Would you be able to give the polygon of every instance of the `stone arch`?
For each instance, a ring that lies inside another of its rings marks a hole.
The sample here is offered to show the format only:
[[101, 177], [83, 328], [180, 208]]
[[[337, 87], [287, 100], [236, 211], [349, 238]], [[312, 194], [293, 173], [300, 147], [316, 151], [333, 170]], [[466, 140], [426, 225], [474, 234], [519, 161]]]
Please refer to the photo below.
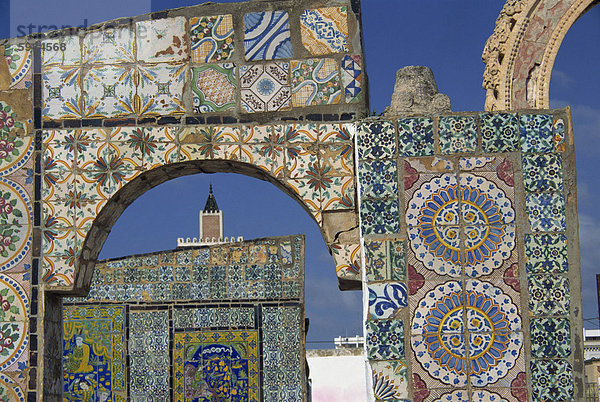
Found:
[[[241, 174], [269, 182], [299, 203], [314, 221], [315, 217], [307, 204], [300, 198], [298, 193], [291, 187], [264, 170], [254, 165], [237, 161], [217, 160], [196, 160], [161, 166], [141, 174], [132, 180], [111, 197], [98, 213], [86, 237], [76, 263], [73, 282], [73, 291], [69, 293], [85, 295], [89, 289], [94, 268], [101, 249], [113, 226], [127, 207], [148, 190], [174, 178], [201, 173], [207, 174], [216, 173], [234, 173]], [[211, 242], [224, 241], [213, 237]], [[226, 236], [225, 243], [230, 240]], [[326, 242], [325, 234], [322, 232]], [[232, 236], [231, 241], [235, 240]]]
[[561, 44], [568, 30], [581, 16], [598, 3], [598, 0], [508, 0], [502, 10], [497, 20], [495, 29], [486, 43], [482, 56], [483, 61], [486, 65], [483, 78], [483, 87], [486, 91], [485, 110], [490, 111], [498, 110], [541, 109], [549, 107], [549, 86], [553, 65]]

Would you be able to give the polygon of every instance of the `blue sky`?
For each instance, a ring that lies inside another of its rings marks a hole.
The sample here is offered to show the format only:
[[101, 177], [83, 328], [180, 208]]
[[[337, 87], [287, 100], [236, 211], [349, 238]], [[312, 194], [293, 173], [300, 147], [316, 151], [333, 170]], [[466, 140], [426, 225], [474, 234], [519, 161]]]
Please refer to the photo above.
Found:
[[[213, 184], [216, 199], [224, 214], [225, 234], [251, 238], [298, 233], [306, 234], [306, 315], [311, 319], [308, 348], [333, 346], [319, 341], [331, 341], [334, 336], [361, 334], [361, 296], [359, 292], [341, 292], [337, 290], [333, 259], [329, 254], [316, 224], [298, 204], [272, 185], [249, 177], [231, 174], [189, 176], [169, 181], [140, 196], [120, 217], [105, 244], [100, 257], [107, 258], [174, 248], [178, 237], [192, 237], [198, 234], [198, 212], [205, 204], [209, 183]], [[389, 104], [394, 84], [396, 69], [408, 65], [426, 65], [432, 68], [440, 91], [450, 96], [453, 111], [477, 111], [483, 109], [485, 94], [481, 86], [484, 65], [481, 59], [481, 52], [504, 2], [500, 0], [362, 0], [365, 53], [370, 83], [370, 108], [380, 113]], [[595, 285], [596, 261], [600, 261], [600, 212], [596, 206], [600, 188], [596, 167], [600, 145], [600, 80], [596, 72], [600, 61], [597, 43], [600, 31], [600, 7], [596, 7], [578, 21], [567, 35], [556, 61], [550, 90], [552, 108], [571, 105], [574, 117], [577, 157], [581, 245], [584, 292], [584, 317], [598, 317]], [[198, 1], [140, 0], [126, 2], [113, 0], [99, 2], [71, 0], [56, 2], [34, 1], [11, 2], [10, 31], [14, 35], [20, 25], [87, 25], [115, 18], [132, 16], [152, 11], [198, 4]], [[586, 321], [586, 328], [597, 328], [597, 321]]]

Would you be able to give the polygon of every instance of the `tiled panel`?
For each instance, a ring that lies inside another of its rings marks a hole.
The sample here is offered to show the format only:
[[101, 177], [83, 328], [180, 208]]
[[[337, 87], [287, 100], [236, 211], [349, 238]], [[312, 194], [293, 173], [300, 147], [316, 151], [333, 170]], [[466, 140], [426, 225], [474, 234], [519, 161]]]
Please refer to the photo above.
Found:
[[476, 121], [474, 116], [449, 116], [449, 117], [439, 117], [439, 133], [440, 149], [442, 154], [465, 153], [474, 152], [477, 145], [477, 134]]
[[300, 17], [302, 42], [304, 46], [312, 55], [319, 55], [340, 52], [344, 52], [348, 50], [347, 41], [348, 32], [347, 19], [347, 6], [340, 7], [331, 7], [305, 10]]
[[398, 120], [398, 131], [399, 153], [404, 156], [418, 156], [433, 155], [434, 149], [433, 120], [429, 118], [420, 117], [422, 118], [407, 118]]
[[241, 105], [244, 110], [248, 112], [261, 112], [270, 111], [287, 110], [291, 108], [291, 91], [289, 83], [289, 63], [285, 62], [275, 62], [262, 65], [244, 65], [240, 67], [240, 77]]
[[360, 55], [345, 55], [342, 61], [342, 81], [345, 93], [345, 99], [347, 103], [353, 103], [358, 102], [363, 95], [363, 83], [364, 81], [362, 71], [362, 61]]
[[224, 63], [226, 64], [208, 65], [200, 67], [194, 67], [191, 69], [192, 73], [192, 81], [194, 113], [216, 112], [231, 109], [235, 107], [235, 94], [237, 82], [235, 76], [235, 66], [231, 63]]
[[11, 77], [10, 89], [22, 89], [31, 87], [32, 81], [32, 64], [31, 51], [25, 47], [19, 47], [19, 45], [15, 43], [16, 44], [9, 44], [5, 45], [5, 49], [3, 55], [7, 63]]
[[289, 16], [287, 12], [279, 11], [266, 11], [262, 12], [249, 13], [244, 15], [244, 36], [245, 56], [246, 60], [268, 60], [294, 57], [291, 42]]
[[82, 53], [84, 62], [91, 63], [103, 63], [107, 64], [118, 63], [132, 63], [135, 61], [134, 46], [134, 32], [128, 27], [125, 28], [107, 29], [100, 31], [96, 31], [86, 34], [83, 40], [83, 48]]
[[511, 152], [519, 150], [519, 122], [516, 115], [512, 114], [481, 114], [481, 126], [482, 148], [483, 152]]
[[194, 17], [189, 20], [191, 52], [191, 59], [193, 63], [198, 63], [220, 62], [230, 59], [234, 53], [234, 43], [235, 39], [232, 15], [227, 14], [225, 15]]
[[337, 63], [332, 59], [310, 59], [306, 60], [291, 60], [291, 78], [292, 106], [297, 107], [316, 105], [327, 105], [340, 103], [342, 95], [341, 81]]
[[553, 152], [552, 135], [552, 117], [549, 115], [544, 115], [522, 114], [520, 117], [520, 138], [521, 150], [524, 152]]
[[176, 17], [157, 20], [145, 21], [136, 22], [136, 38], [137, 60], [150, 63], [163, 62], [171, 62], [184, 61], [189, 57], [186, 36], [186, 19], [183, 17]]

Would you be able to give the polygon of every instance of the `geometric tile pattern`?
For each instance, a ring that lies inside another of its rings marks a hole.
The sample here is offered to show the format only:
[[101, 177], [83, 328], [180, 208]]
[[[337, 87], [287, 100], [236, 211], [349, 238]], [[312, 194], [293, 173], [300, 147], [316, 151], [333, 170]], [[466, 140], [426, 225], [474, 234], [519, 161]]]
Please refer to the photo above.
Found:
[[216, 65], [208, 65], [192, 68], [192, 86], [194, 94], [194, 109], [195, 113], [200, 113], [221, 111], [231, 109], [235, 107], [236, 76], [236, 67], [231, 63], [227, 63]]
[[[365, 329], [367, 355], [373, 375], [373, 391], [380, 399], [449, 400], [528, 400], [529, 375], [535, 400], [571, 400], [573, 394], [574, 328], [582, 329], [580, 321], [572, 320], [574, 290], [568, 257], [572, 243], [568, 242], [566, 231], [574, 228], [565, 216], [568, 208], [572, 214], [573, 202], [566, 198], [567, 153], [564, 123], [550, 124], [556, 116], [507, 113], [482, 113], [432, 117], [369, 118], [357, 123], [358, 193], [364, 267], [366, 316]], [[412, 389], [403, 394], [408, 375], [412, 377]], [[544, 148], [544, 135], [550, 132], [550, 148]], [[521, 256], [520, 244], [525, 245]]]
[[362, 95], [363, 76], [362, 74], [361, 59], [360, 55], [345, 55], [342, 61], [342, 82], [344, 86], [346, 103], [353, 103], [358, 101]]
[[302, 41], [303, 45], [307, 49], [314, 55], [319, 55], [340, 52], [344, 52], [348, 50], [347, 43], [348, 30], [347, 23], [347, 6], [333, 7], [305, 10], [300, 16]]
[[[205, 247], [199, 247], [132, 256], [98, 262], [89, 295], [85, 298], [66, 298], [64, 310], [64, 360], [68, 376], [64, 380], [64, 394], [74, 400], [84, 400], [89, 390], [109, 400], [203, 400], [207, 392], [223, 400], [303, 400], [304, 322], [303, 315], [304, 257], [302, 236], [288, 236]], [[13, 297], [0, 290], [2, 296]]]
[[190, 19], [189, 24], [191, 51], [191, 59], [192, 63], [200, 63], [219, 62], [227, 60], [233, 56], [234, 50], [234, 41], [235, 37], [234, 33], [232, 15], [219, 15], [217, 16], [212, 16], [194, 17]]
[[306, 60], [291, 60], [291, 79], [292, 105], [296, 107], [316, 105], [335, 104], [340, 103], [342, 95], [340, 77], [336, 61], [332, 59], [310, 59]]
[[290, 109], [290, 103], [291, 95], [288, 76], [289, 67], [289, 63], [279, 62], [268, 63], [270, 64], [258, 65], [244, 65], [240, 67], [241, 99], [242, 107], [248, 112], [261, 112], [283, 110]]
[[293, 57], [292, 46], [290, 36], [290, 25], [288, 13], [280, 11], [267, 11], [263, 12], [248, 13], [244, 15], [244, 35], [245, 57], [247, 61], [256, 60], [269, 60]]

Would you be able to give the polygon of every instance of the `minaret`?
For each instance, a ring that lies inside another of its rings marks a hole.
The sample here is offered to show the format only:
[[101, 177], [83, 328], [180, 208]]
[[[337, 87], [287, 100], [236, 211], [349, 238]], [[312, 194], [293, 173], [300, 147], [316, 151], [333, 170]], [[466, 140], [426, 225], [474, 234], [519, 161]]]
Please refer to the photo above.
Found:
[[215, 198], [213, 194], [212, 183], [209, 189], [209, 194], [204, 209], [199, 214], [200, 240], [202, 242], [218, 242], [223, 240], [223, 220], [222, 213], [219, 209]]

